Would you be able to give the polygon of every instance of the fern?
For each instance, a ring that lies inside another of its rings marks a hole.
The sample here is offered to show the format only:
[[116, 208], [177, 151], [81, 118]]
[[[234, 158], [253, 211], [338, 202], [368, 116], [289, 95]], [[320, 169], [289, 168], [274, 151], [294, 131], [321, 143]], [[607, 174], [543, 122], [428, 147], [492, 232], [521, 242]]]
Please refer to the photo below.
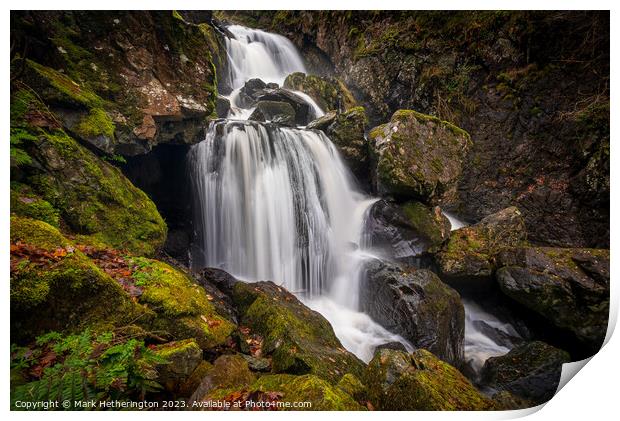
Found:
[[114, 336], [110, 331], [96, 336], [87, 330], [77, 335], [64, 336], [53, 332], [37, 337], [35, 349], [12, 346], [11, 353], [11, 368], [23, 371], [37, 372], [45, 364], [50, 364], [43, 369], [41, 376], [25, 384], [15, 387], [11, 395], [11, 405], [14, 410], [16, 401], [68, 401], [72, 403], [70, 409], [82, 409], [72, 405], [76, 401], [94, 400], [98, 401], [110, 399], [120, 400], [136, 398], [143, 399], [147, 393], [158, 391], [162, 388], [155, 380], [157, 376], [155, 365], [168, 363], [165, 359], [157, 355], [141, 341]]

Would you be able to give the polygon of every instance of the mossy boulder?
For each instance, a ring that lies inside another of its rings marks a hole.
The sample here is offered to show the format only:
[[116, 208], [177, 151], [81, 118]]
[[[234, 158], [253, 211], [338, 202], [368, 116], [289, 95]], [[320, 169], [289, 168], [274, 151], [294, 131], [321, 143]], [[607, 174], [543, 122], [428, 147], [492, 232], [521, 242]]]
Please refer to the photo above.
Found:
[[18, 214], [44, 219], [74, 234], [88, 235], [111, 247], [151, 256], [163, 245], [166, 234], [166, 226], [156, 207], [146, 194], [137, 188], [115, 167], [105, 162], [58, 127], [54, 121], [55, 117], [30, 91], [23, 89], [13, 93], [11, 97], [11, 127], [29, 135], [20, 146], [30, 156], [31, 162], [20, 167], [20, 184], [15, 183], [13, 209]]
[[369, 173], [369, 167], [368, 144], [366, 140], [365, 133], [368, 122], [364, 108], [358, 106], [342, 112], [332, 111], [308, 124], [307, 128], [319, 130], [323, 131], [328, 138], [334, 143], [349, 167], [359, 180], [368, 181]]
[[357, 103], [353, 96], [344, 83], [337, 79], [332, 77], [325, 77], [314, 75], [308, 75], [301, 72], [296, 72], [287, 76], [282, 87], [303, 92], [311, 97], [323, 111], [343, 111], [357, 106]]
[[295, 111], [291, 105], [287, 102], [267, 101], [262, 100], [257, 103], [255, 109], [249, 119], [257, 121], [267, 122], [267, 121], [276, 123], [287, 126], [295, 126]]
[[362, 383], [360, 379], [351, 373], [346, 373], [340, 380], [337, 385], [341, 389], [356, 400], [358, 402], [367, 401], [368, 397], [368, 392], [366, 386]]
[[570, 362], [570, 357], [568, 353], [543, 342], [535, 341], [518, 346], [506, 354], [498, 357], [492, 357], [487, 360], [481, 372], [481, 381], [484, 386], [499, 391], [506, 391], [522, 399], [530, 401], [537, 405], [550, 400], [556, 392], [561, 376], [562, 364]]
[[209, 400], [216, 391], [227, 390], [242, 390], [246, 389], [255, 381], [256, 377], [249, 369], [247, 361], [239, 354], [231, 354], [218, 357], [202, 379], [199, 386], [193, 392], [189, 400], [191, 406], [194, 403]]
[[259, 335], [262, 339], [262, 353], [272, 357], [272, 371], [276, 373], [305, 374], [313, 374], [336, 384], [345, 373], [361, 374], [363, 363], [352, 354], [343, 348], [328, 321], [318, 313], [307, 308], [292, 294], [271, 282], [245, 283], [239, 282], [233, 286], [233, 301], [239, 312], [241, 326], [249, 328], [251, 333]]
[[582, 249], [534, 247], [522, 247], [501, 252], [498, 260], [497, 281], [502, 292], [526, 308], [547, 320], [551, 326], [561, 331], [569, 332], [574, 339], [573, 344], [576, 348], [585, 347], [590, 355], [598, 351], [602, 344], [606, 334], [609, 315], [610, 283], [610, 255], [608, 249]]
[[424, 349], [418, 350], [411, 354], [400, 351], [386, 349], [382, 349], [377, 351], [366, 369], [364, 380], [369, 390], [370, 400], [378, 409], [385, 410], [487, 410], [494, 409], [494, 403], [484, 396], [455, 368], [440, 360]]
[[475, 225], [461, 228], [452, 232], [449, 240], [435, 256], [441, 278], [459, 290], [476, 289], [487, 287], [493, 282], [493, 274], [496, 267], [496, 256], [504, 249], [526, 244], [526, 234], [525, 223], [521, 213], [516, 207], [510, 207], [488, 216]]
[[[360, 410], [365, 409], [343, 390], [325, 380], [310, 374], [298, 376], [286, 374], [277, 374], [275, 375], [265, 375], [260, 377], [250, 386], [240, 390], [231, 388], [215, 390], [207, 396], [207, 400], [218, 401], [233, 395], [238, 395], [244, 392], [250, 399], [254, 395], [266, 394], [274, 397], [272, 404], [279, 404], [278, 409], [291, 410], [345, 411]], [[309, 402], [309, 406], [301, 408], [293, 406], [303, 402]], [[244, 409], [249, 400], [241, 403], [241, 408]]]
[[217, 82], [216, 65], [222, 65], [224, 43], [210, 22], [194, 24], [169, 11], [124, 11], [97, 13], [82, 11], [52, 11], [36, 13], [18, 12], [12, 15], [12, 30], [20, 51], [30, 42], [36, 27], [38, 49], [28, 49], [28, 59], [19, 80], [34, 89], [54, 113], [65, 130], [103, 152], [111, 154], [135, 155], [149, 152], [156, 144], [166, 142], [195, 143], [201, 140], [206, 118], [215, 112], [217, 97]]
[[444, 283], [430, 270], [397, 265], [376, 259], [366, 264], [364, 277], [360, 289], [360, 300], [363, 310], [385, 328], [404, 337], [415, 347], [427, 349], [442, 359], [456, 365], [462, 363], [465, 319], [463, 305], [458, 293]]
[[419, 233], [420, 237], [428, 244], [427, 249], [430, 253], [436, 251], [450, 236], [450, 223], [447, 217], [442, 213], [440, 208], [436, 206], [431, 208], [419, 202], [408, 202], [403, 205], [403, 210], [412, 228]]
[[203, 288], [193, 281], [189, 275], [163, 262], [139, 257], [130, 258], [130, 263], [135, 269], [132, 276], [137, 286], [143, 289], [143, 293], [138, 297], [139, 303], [144, 305], [152, 311], [152, 315], [139, 322], [149, 328], [158, 331], [162, 331], [175, 340], [193, 338], [202, 349], [208, 349], [224, 345], [236, 326], [232, 322], [217, 312], [216, 308]]
[[154, 349], [156, 354], [166, 360], [167, 364], [162, 364], [156, 367], [158, 374], [157, 381], [164, 387], [166, 391], [177, 394], [202, 362], [202, 350], [192, 338], [186, 340], [170, 342], [159, 346]]
[[456, 198], [456, 185], [461, 175], [466, 154], [472, 143], [468, 133], [452, 124], [431, 116], [411, 110], [400, 110], [395, 112], [389, 122], [371, 130], [369, 136], [374, 162], [373, 174], [376, 190], [383, 195], [389, 195], [399, 198], [419, 200], [429, 203], [449, 202]]
[[10, 281], [11, 311], [11, 341], [19, 343], [27, 342], [45, 331], [76, 331], [86, 326], [96, 329], [104, 329], [126, 323], [141, 314], [118, 283], [95, 265], [90, 259], [74, 247], [73, 243], [62, 235], [56, 228], [44, 222], [22, 217], [12, 216], [11, 221], [11, 277]]

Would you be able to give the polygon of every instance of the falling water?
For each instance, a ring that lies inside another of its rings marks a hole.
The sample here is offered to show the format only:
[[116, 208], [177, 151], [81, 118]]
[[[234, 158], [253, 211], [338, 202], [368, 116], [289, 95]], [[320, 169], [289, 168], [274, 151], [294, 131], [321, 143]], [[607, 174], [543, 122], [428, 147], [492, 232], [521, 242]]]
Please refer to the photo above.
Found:
[[[367, 362], [377, 344], [399, 340], [410, 346], [404, 339], [389, 332], [358, 310], [358, 286], [364, 261], [367, 257], [359, 245], [366, 214], [373, 200], [354, 190], [351, 176], [331, 141], [321, 132], [245, 120], [251, 111], [239, 106], [235, 99], [244, 82], [252, 78], [281, 84], [289, 73], [305, 70], [300, 56], [290, 41], [281, 36], [232, 25], [229, 29], [235, 38], [227, 40], [229, 67], [229, 81], [234, 90], [230, 97], [232, 105], [236, 107], [227, 120], [215, 122], [210, 126], [206, 139], [191, 149], [190, 161], [198, 212], [196, 223], [199, 239], [191, 256], [195, 267], [219, 267], [246, 281], [271, 280], [297, 295], [308, 306], [322, 313], [331, 323], [344, 346]], [[297, 94], [312, 106], [316, 115], [323, 115], [322, 110], [304, 94]]]

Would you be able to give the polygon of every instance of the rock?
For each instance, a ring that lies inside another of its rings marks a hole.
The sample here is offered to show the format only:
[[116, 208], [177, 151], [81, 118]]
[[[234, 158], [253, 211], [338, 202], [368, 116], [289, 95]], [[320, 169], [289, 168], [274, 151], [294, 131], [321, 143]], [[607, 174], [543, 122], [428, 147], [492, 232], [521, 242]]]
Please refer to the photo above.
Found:
[[413, 199], [436, 204], [452, 201], [456, 198], [456, 185], [460, 178], [463, 164], [467, 151], [472, 143], [468, 133], [452, 124], [431, 116], [422, 114], [412, 110], [398, 110], [392, 117], [389, 123], [376, 127], [370, 131], [369, 137], [375, 162], [373, 173], [376, 189], [380, 195], [391, 195], [398, 198]]
[[229, 100], [226, 98], [220, 95], [218, 95], [216, 102], [216, 114], [218, 118], [225, 118], [227, 117], [230, 110], [231, 105]]
[[370, 401], [380, 410], [485, 410], [494, 409], [494, 404], [476, 390], [472, 384], [455, 368], [433, 356], [430, 352], [420, 349], [411, 354], [393, 350], [382, 349], [376, 352], [372, 360], [365, 371], [364, 380], [368, 389]]
[[249, 368], [253, 371], [264, 372], [269, 372], [271, 368], [271, 361], [267, 358], [254, 357], [250, 355], [242, 354], [241, 355], [248, 363]]
[[[11, 245], [11, 270], [10, 279], [11, 341], [17, 343], [28, 343], [42, 333], [51, 331], [64, 332], [78, 331], [86, 326], [102, 329], [106, 327], [130, 323], [132, 319], [140, 316], [142, 312], [133, 306], [130, 298], [116, 281], [100, 269], [55, 228], [44, 222], [22, 217], [12, 216], [10, 233]], [[26, 247], [31, 251], [25, 255], [20, 253], [20, 247]], [[42, 252], [57, 258], [42, 257]]]
[[320, 130], [324, 132], [336, 146], [350, 169], [360, 181], [368, 181], [369, 167], [368, 147], [365, 135], [367, 120], [364, 107], [355, 107], [341, 113], [330, 112], [308, 124], [307, 128]]
[[270, 356], [272, 360], [272, 369], [273, 373], [314, 374], [335, 384], [346, 373], [360, 374], [364, 364], [352, 354], [345, 350], [335, 335], [331, 325], [318, 313], [309, 309], [290, 293], [270, 282], [245, 283], [240, 282], [234, 285], [232, 297], [240, 316], [240, 326], [248, 329], [250, 334], [258, 335], [257, 341], [261, 343], [260, 350], [262, 356]]
[[152, 311], [151, 315], [142, 319], [138, 322], [150, 330], [160, 332], [160, 336], [168, 336], [173, 339], [177, 340], [193, 338], [203, 351], [228, 345], [229, 339], [236, 327], [230, 319], [218, 312], [218, 307], [211, 301], [215, 298], [210, 295], [187, 274], [163, 262], [138, 257], [130, 259], [130, 264], [136, 268], [136, 272], [132, 275], [134, 279], [138, 279], [143, 292], [138, 298], [138, 302]]
[[234, 285], [241, 281], [239, 281], [231, 275], [223, 270], [216, 268], [203, 268], [198, 277], [199, 281], [201, 285], [206, 284], [212, 284], [226, 295], [231, 296], [233, 291]]
[[301, 97], [285, 89], [277, 88], [279, 89], [266, 90], [257, 98], [257, 102], [264, 101], [285, 102], [291, 105], [295, 112], [295, 125], [305, 126], [310, 122], [316, 118], [315, 113], [311, 106]]
[[266, 122], [272, 122], [287, 126], [294, 126], [296, 114], [292, 106], [286, 102], [282, 102], [261, 100], [257, 104], [255, 109], [249, 118], [251, 120]]
[[216, 359], [212, 367], [188, 400], [188, 404], [191, 408], [194, 403], [209, 400], [209, 396], [214, 390], [223, 389], [227, 390], [236, 388], [241, 389], [245, 389], [251, 385], [255, 380], [255, 376], [249, 369], [247, 361], [238, 353], [233, 355], [223, 355]]
[[556, 392], [560, 379], [562, 364], [570, 361], [570, 356], [564, 351], [538, 341], [521, 345], [511, 350], [508, 354], [498, 357], [492, 357], [487, 360], [481, 372], [481, 381], [483, 385], [499, 391], [507, 391], [523, 399], [530, 400], [537, 405], [550, 400]]
[[193, 339], [180, 341], [166, 343], [155, 348], [155, 353], [166, 360], [166, 364], [157, 365], [158, 376], [157, 381], [163, 386], [165, 390], [171, 393], [177, 393], [182, 386], [189, 378], [202, 361], [202, 350]]
[[501, 391], [494, 394], [491, 398], [495, 403], [498, 410], [507, 410], [524, 409], [531, 408], [537, 405], [533, 402], [516, 396], [509, 392], [505, 391]]
[[400, 342], [390, 342], [379, 345], [375, 348], [375, 352], [378, 350], [384, 349], [388, 349], [406, 352], [408, 352], [405, 346]]
[[211, 22], [196, 24], [188, 22], [171, 12], [133, 11], [114, 12], [105, 16], [99, 16], [83, 11], [58, 11], [15, 15], [15, 35], [22, 43], [33, 37], [29, 29], [33, 24], [39, 31], [36, 38], [42, 50], [30, 53], [25, 71], [19, 78], [36, 92], [60, 124], [74, 136], [105, 153], [132, 156], [146, 153], [159, 143], [194, 144], [204, 139], [205, 118], [215, 112], [217, 97], [215, 64], [221, 64], [225, 51]]
[[255, 97], [258, 92], [264, 90], [268, 85], [260, 79], [256, 78], [246, 81], [242, 90], [244, 94], [250, 97]]
[[510, 349], [517, 345], [522, 343], [523, 339], [512, 335], [500, 329], [494, 327], [482, 320], [473, 320], [472, 323], [476, 330], [480, 332], [486, 336], [498, 345], [506, 348]]
[[541, 316], [558, 329], [570, 332], [591, 353], [597, 352], [602, 344], [606, 334], [609, 315], [609, 250], [597, 249], [572, 249], [533, 247], [522, 247], [505, 251], [500, 254], [496, 278], [502, 292], [528, 309]]
[[456, 365], [461, 364], [463, 357], [464, 323], [464, 309], [458, 293], [440, 281], [434, 273], [428, 270], [403, 267], [378, 260], [374, 260], [367, 264], [360, 288], [360, 300], [363, 310], [376, 321], [390, 331], [401, 335], [416, 347], [427, 349], [442, 359]]
[[307, 75], [300, 72], [289, 74], [284, 82], [283, 87], [289, 89], [304, 92], [312, 98], [323, 111], [336, 111], [341, 112], [357, 106], [357, 103], [351, 93], [341, 81], [332, 77], [324, 77], [313, 75]]
[[452, 231], [450, 239], [435, 256], [441, 278], [456, 288], [462, 290], [486, 288], [492, 283], [495, 266], [495, 257], [503, 249], [525, 244], [526, 234], [524, 221], [520, 211], [515, 207], [511, 207], [486, 217], [477, 224]]
[[209, 394], [207, 399], [213, 401], [224, 401], [234, 397], [241, 400], [240, 404], [242, 409], [252, 409], [246, 405], [259, 401], [264, 397], [266, 401], [277, 402], [284, 406], [277, 409], [292, 410], [298, 410], [303, 409], [292, 405], [302, 402], [309, 402], [311, 406], [302, 408], [306, 410], [329, 411], [351, 411], [364, 409], [352, 397], [339, 387], [335, 386], [324, 380], [314, 375], [306, 375], [298, 376], [283, 374], [262, 376], [251, 385], [241, 390], [237, 389], [223, 389], [216, 390]]
[[[124, 249], [137, 254], [152, 255], [163, 246], [167, 231], [166, 226], [155, 205], [145, 193], [135, 187], [117, 168], [104, 161], [57, 127], [48, 129], [34, 124], [44, 124], [29, 117], [32, 113], [50, 116], [49, 110], [30, 92], [24, 89], [13, 93], [11, 123], [13, 130], [18, 130], [32, 138], [23, 148], [32, 161], [24, 169], [24, 175], [20, 180], [32, 197], [47, 202], [59, 218], [58, 224], [71, 234], [87, 236], [100, 243], [104, 243], [113, 248]], [[29, 211], [26, 206], [15, 207], [14, 211], [27, 215], [42, 217], [43, 207], [35, 214], [31, 205]]]
[[358, 402], [366, 401], [368, 398], [367, 394], [367, 390], [363, 383], [354, 375], [350, 373], [346, 373], [341, 379], [338, 383], [337, 386], [351, 396]]

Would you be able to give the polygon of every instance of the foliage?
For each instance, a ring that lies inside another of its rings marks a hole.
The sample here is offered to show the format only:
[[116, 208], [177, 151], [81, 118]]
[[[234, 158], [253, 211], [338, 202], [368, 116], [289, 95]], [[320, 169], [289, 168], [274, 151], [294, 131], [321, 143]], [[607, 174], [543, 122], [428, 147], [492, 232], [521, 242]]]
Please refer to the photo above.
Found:
[[11, 347], [11, 369], [21, 370], [30, 381], [17, 387], [12, 391], [11, 402], [13, 408], [16, 400], [41, 401], [69, 401], [73, 404], [68, 409], [80, 409], [73, 406], [74, 401], [92, 400], [101, 401], [106, 400], [143, 399], [147, 393], [159, 390], [161, 386], [154, 380], [157, 374], [154, 366], [168, 362], [150, 349], [141, 341], [116, 335], [110, 332], [94, 335], [88, 329], [78, 334], [65, 336], [54, 331], [38, 337], [32, 347]]

